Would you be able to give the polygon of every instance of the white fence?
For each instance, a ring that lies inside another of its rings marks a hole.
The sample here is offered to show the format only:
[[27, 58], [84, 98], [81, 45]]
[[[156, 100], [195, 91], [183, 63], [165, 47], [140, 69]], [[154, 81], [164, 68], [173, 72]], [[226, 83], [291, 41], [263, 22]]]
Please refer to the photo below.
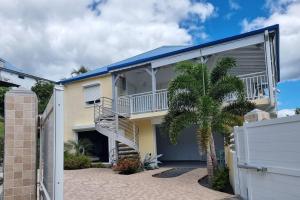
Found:
[[60, 86], [55, 86], [52, 96], [44, 112], [41, 117], [40, 147], [40, 187], [40, 199], [51, 200], [63, 200], [63, 150], [64, 146], [63, 121], [63, 90]]
[[234, 133], [235, 144], [236, 152], [231, 152], [233, 157], [234, 182], [233, 186], [236, 194], [240, 194], [242, 198], [252, 200], [299, 200], [300, 198], [300, 115], [296, 116], [281, 118], [250, 123], [246, 123], [243, 127], [236, 127]]

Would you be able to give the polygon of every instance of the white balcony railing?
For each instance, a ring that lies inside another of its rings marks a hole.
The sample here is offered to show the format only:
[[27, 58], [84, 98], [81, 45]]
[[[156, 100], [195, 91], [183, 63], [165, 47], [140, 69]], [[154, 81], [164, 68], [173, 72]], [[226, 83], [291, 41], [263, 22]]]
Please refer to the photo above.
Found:
[[[245, 95], [247, 100], [255, 100], [260, 99], [269, 98], [269, 87], [267, 77], [265, 73], [266, 72], [256, 72], [258, 73], [254, 73], [238, 76], [243, 82], [245, 87]], [[226, 102], [230, 102], [236, 100], [237, 98], [237, 96], [233, 93], [234, 94], [230, 94], [225, 100]]]
[[[118, 98], [118, 113], [125, 114], [136, 114], [157, 111], [163, 111], [168, 109], [168, 96], [167, 89], [163, 89], [161, 90], [157, 90], [153, 95], [152, 91], [143, 93], [140, 93], [132, 95], [122, 96]], [[255, 73], [239, 76], [238, 77], [244, 82], [245, 86], [245, 93], [247, 100], [254, 100], [266, 98], [269, 98], [269, 89], [267, 77], [264, 71], [263, 72]], [[229, 102], [236, 100], [237, 96], [234, 94], [230, 94], [224, 101]]]

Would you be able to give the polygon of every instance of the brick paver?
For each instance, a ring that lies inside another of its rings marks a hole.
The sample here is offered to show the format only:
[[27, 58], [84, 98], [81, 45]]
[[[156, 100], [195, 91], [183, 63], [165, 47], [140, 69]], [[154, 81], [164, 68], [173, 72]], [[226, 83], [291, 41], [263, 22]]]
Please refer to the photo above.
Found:
[[69, 200], [117, 200], [115, 199], [124, 200], [197, 200], [195, 199], [204, 200], [214, 200], [227, 198], [232, 196], [227, 194], [211, 190], [207, 188], [203, 187], [198, 184], [197, 180], [206, 174], [206, 169], [202, 168], [196, 169], [175, 178], [158, 178], [152, 177], [152, 175], [168, 169], [166, 168], [162, 168], [157, 170], [147, 171], [131, 175], [121, 175], [117, 174], [110, 169], [90, 169], [65, 171], [64, 186], [64, 199]]

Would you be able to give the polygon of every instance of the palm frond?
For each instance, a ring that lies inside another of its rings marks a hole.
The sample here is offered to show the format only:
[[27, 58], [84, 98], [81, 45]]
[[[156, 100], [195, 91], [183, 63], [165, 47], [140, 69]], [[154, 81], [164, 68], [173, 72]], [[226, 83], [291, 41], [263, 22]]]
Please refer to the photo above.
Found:
[[180, 133], [183, 129], [192, 125], [196, 123], [197, 122], [197, 118], [196, 113], [192, 112], [186, 112], [174, 117], [173, 117], [169, 124], [169, 134], [170, 142], [173, 144], [177, 144], [177, 140]]
[[217, 82], [223, 77], [228, 75], [228, 70], [236, 66], [236, 62], [234, 58], [229, 57], [225, 57], [219, 60], [218, 61], [215, 68], [214, 67], [211, 73], [211, 81], [212, 83]]
[[216, 100], [220, 102], [223, 102], [224, 98], [232, 93], [236, 94], [238, 97], [238, 99], [242, 100], [244, 97], [244, 85], [242, 81], [237, 77], [233, 76], [224, 76], [224, 77], [212, 85], [212, 87], [210, 91], [211, 94], [210, 95]]

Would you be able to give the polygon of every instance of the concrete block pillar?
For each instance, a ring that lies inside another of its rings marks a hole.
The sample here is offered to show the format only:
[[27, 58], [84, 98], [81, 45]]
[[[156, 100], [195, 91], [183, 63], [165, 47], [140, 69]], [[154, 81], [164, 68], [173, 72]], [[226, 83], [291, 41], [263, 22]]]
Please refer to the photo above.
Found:
[[4, 162], [4, 200], [36, 200], [36, 160], [37, 128], [37, 97], [32, 91], [20, 89], [13, 89], [6, 93], [5, 98], [5, 129]]

